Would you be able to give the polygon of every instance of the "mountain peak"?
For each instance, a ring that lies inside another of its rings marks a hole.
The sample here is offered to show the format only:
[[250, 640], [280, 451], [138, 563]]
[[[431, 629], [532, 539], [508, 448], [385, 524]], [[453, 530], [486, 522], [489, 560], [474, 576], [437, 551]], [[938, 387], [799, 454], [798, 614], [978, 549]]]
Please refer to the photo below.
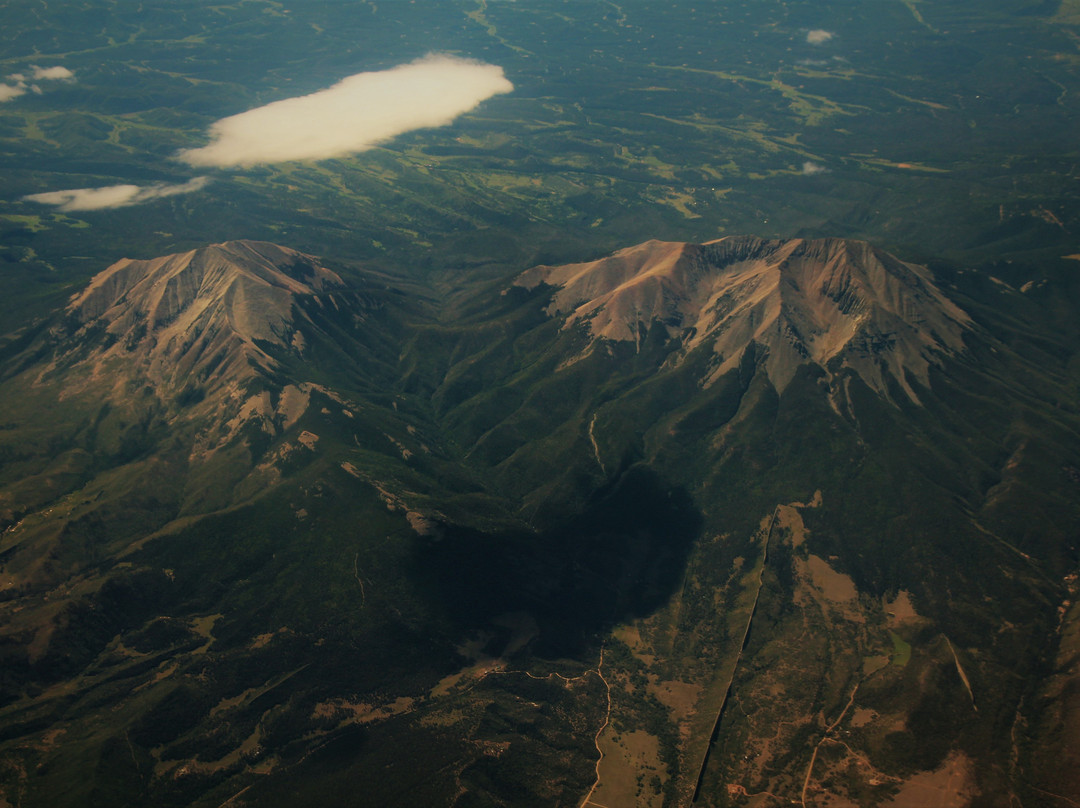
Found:
[[703, 383], [709, 384], [737, 367], [750, 345], [765, 349], [765, 369], [778, 392], [786, 387], [801, 364], [814, 363], [831, 372], [843, 367], [851, 368], [871, 387], [887, 397], [888, 373], [914, 402], [919, 400], [907, 377], [927, 383], [929, 366], [941, 355], [960, 351], [971, 319], [939, 290], [927, 268], [908, 264], [861, 241], [838, 239], [771, 240], [737, 235], [702, 244], [650, 241], [593, 262], [529, 269], [515, 283], [530, 289], [544, 283], [556, 288], [547, 313], [565, 318], [565, 328], [584, 323], [591, 337], [589, 351], [597, 340], [638, 341], [643, 332], [657, 323], [682, 344], [670, 361], [678, 363], [696, 348], [709, 344], [715, 354]]
[[112, 339], [106, 355], [122, 352], [137, 353], [149, 367], [151, 377], [160, 381], [186, 379], [194, 373], [204, 378], [223, 375], [254, 362], [265, 367], [271, 361], [258, 346], [259, 340], [288, 345], [291, 339], [292, 303], [297, 296], [314, 294], [343, 284], [340, 277], [303, 253], [266, 242], [232, 241], [149, 260], [122, 259], [94, 277], [87, 288], [72, 298], [66, 310], [85, 326], [103, 327]]

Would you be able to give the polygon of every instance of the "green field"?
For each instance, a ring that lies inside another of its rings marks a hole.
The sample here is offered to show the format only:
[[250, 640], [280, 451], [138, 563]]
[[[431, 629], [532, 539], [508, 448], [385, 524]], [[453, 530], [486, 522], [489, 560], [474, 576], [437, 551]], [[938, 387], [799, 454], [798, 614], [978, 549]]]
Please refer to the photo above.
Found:
[[912, 646], [897, 634], [890, 630], [889, 634], [893, 647], [892, 660], [892, 664], [901, 667], [907, 665], [911, 658], [912, 650]]

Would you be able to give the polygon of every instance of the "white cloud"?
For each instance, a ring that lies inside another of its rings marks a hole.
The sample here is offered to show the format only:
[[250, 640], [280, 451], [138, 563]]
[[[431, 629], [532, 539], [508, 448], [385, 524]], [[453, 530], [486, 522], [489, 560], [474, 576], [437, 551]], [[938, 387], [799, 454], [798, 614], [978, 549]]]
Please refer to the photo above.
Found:
[[15, 85], [0, 84], [0, 103], [6, 102], [22, 95], [26, 92], [26, 88], [25, 84], [21, 82]]
[[822, 44], [830, 40], [834, 37], [834, 33], [821, 29], [815, 29], [809, 31], [806, 36], [806, 40], [809, 44], [818, 45]]
[[61, 211], [83, 211], [125, 207], [145, 203], [156, 199], [194, 192], [203, 188], [209, 182], [208, 178], [200, 177], [181, 184], [158, 184], [150, 186], [119, 185], [95, 188], [74, 189], [34, 194], [22, 198], [28, 201], [57, 206]]
[[33, 78], [37, 80], [69, 80], [74, 79], [74, 73], [70, 70], [62, 66], [54, 66], [45, 68], [37, 66], [32, 66]]
[[827, 173], [829, 169], [819, 164], [809, 161], [803, 162], [802, 171], [803, 175], [814, 175], [823, 173]]
[[[15, 73], [7, 76], [5, 81], [14, 83], [0, 84], [0, 103], [6, 102], [25, 94], [28, 90], [36, 94], [42, 94], [42, 88], [36, 84], [28, 86], [28, 80], [26, 75], [22, 73]], [[74, 73], [65, 67], [59, 66], [44, 68], [37, 66], [31, 66], [33, 80], [53, 80], [74, 81]]]
[[362, 151], [405, 132], [423, 128], [444, 126], [491, 96], [514, 90], [499, 66], [445, 56], [433, 55], [389, 70], [355, 74], [324, 90], [305, 96], [286, 99], [219, 120], [210, 127], [211, 143], [205, 147], [180, 151], [177, 158], [195, 166], [248, 166], [264, 163], [331, 158]]

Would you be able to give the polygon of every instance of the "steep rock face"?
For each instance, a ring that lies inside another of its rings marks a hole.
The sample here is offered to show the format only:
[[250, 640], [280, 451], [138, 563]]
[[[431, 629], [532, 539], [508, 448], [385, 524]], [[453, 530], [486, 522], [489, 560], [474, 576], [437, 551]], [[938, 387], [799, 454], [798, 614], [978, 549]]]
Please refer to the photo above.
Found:
[[[273, 460], [261, 458], [267, 443], [291, 432], [308, 409], [312, 396], [335, 395], [310, 379], [316, 372], [285, 380], [288, 364], [306, 364], [314, 341], [333, 342], [376, 333], [378, 329], [357, 326], [380, 302], [347, 287], [342, 278], [309, 255], [266, 242], [233, 241], [148, 260], [123, 259], [97, 274], [83, 291], [74, 295], [41, 342], [14, 363], [11, 383], [27, 395], [61, 403], [65, 416], [57, 415], [48, 429], [118, 459], [153, 455], [166, 435], [185, 449], [187, 483], [184, 508], [212, 508], [231, 498], [243, 498], [278, 479]], [[325, 330], [338, 320], [343, 328], [329, 336]], [[343, 299], [347, 297], [354, 310], [341, 314]], [[239, 482], [246, 475], [253, 480], [246, 488]]]
[[301, 348], [303, 338], [293, 329], [293, 303], [297, 296], [308, 295], [342, 285], [341, 279], [310, 256], [266, 242], [234, 241], [150, 260], [123, 259], [94, 277], [86, 289], [72, 298], [67, 311], [87, 328], [103, 328], [109, 336], [107, 348], [96, 357], [102, 361], [122, 355], [129, 362], [138, 362], [153, 381], [180, 386], [193, 378], [211, 386], [218, 380], [234, 379], [248, 371], [252, 364], [268, 368], [273, 362], [259, 345], [262, 341]]
[[531, 289], [543, 283], [557, 288], [547, 313], [565, 318], [565, 327], [586, 323], [594, 346], [597, 340], [635, 340], [657, 322], [682, 344], [670, 361], [677, 363], [698, 346], [711, 345], [715, 355], [703, 383], [707, 385], [736, 367], [751, 344], [764, 349], [767, 374], [778, 391], [785, 389], [801, 363], [813, 362], [830, 371], [849, 366], [873, 389], [888, 396], [886, 374], [892, 377], [913, 401], [919, 401], [908, 375], [926, 384], [929, 366], [941, 356], [962, 350], [970, 318], [938, 289], [927, 269], [903, 262], [862, 242], [838, 239], [780, 241], [746, 237], [730, 237], [702, 244], [649, 241], [594, 262], [529, 269], [514, 283]]

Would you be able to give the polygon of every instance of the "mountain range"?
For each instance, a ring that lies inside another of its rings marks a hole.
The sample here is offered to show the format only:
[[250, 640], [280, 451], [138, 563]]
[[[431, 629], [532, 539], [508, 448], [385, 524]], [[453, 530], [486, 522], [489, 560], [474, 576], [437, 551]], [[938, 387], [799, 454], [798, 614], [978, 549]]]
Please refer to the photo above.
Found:
[[576, 805], [928, 805], [1071, 805], [1080, 799], [1080, 606], [1075, 605], [1080, 544], [1080, 456], [1075, 283], [1056, 278], [1019, 282], [940, 263], [929, 269], [853, 239], [776, 240], [733, 236], [701, 244], [649, 241], [592, 261], [527, 268], [513, 280], [471, 281], [449, 301], [383, 276], [264, 242], [234, 241], [150, 260], [121, 260], [94, 277], [63, 309], [0, 341], [0, 793], [9, 805]]

